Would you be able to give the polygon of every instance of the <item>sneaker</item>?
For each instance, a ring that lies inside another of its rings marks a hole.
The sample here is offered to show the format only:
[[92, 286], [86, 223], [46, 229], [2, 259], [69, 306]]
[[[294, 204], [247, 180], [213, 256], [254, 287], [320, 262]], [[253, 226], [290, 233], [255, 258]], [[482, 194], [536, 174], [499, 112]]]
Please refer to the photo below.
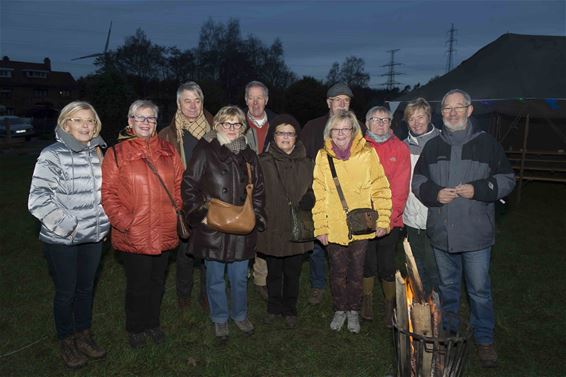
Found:
[[93, 359], [100, 359], [106, 356], [106, 351], [95, 342], [89, 329], [84, 330], [75, 334], [75, 345], [77, 350], [86, 356]]
[[136, 349], [142, 348], [142, 347], [146, 345], [147, 340], [145, 332], [142, 332], [138, 333], [128, 333], [128, 342], [131, 348]]
[[360, 329], [359, 312], [351, 310], [346, 313], [347, 315], [347, 320], [348, 322], [347, 327], [350, 332], [355, 333], [360, 333]]
[[75, 343], [75, 336], [69, 336], [61, 341], [61, 355], [64, 362], [67, 367], [73, 369], [77, 369], [83, 367], [88, 361], [87, 357], [77, 350]]
[[322, 299], [323, 290], [318, 288], [315, 288], [311, 289], [311, 294], [309, 298], [308, 299], [309, 304], [313, 305], [317, 305], [321, 303]]
[[340, 331], [346, 319], [346, 312], [344, 311], [336, 311], [330, 325], [330, 328], [335, 331]]
[[286, 322], [287, 328], [292, 329], [294, 329], [297, 325], [298, 321], [298, 317], [294, 315], [289, 315], [284, 317]]
[[240, 330], [244, 332], [245, 335], [252, 335], [254, 331], [254, 326], [247, 318], [241, 321], [234, 321], [237, 326]]
[[494, 344], [477, 344], [477, 351], [480, 362], [481, 368], [495, 368], [497, 365], [497, 355]]
[[162, 329], [159, 327], [155, 327], [157, 328], [150, 329], [145, 331], [145, 333], [148, 337], [152, 339], [155, 344], [161, 344], [166, 340], [166, 336]]
[[269, 300], [268, 299], [268, 293], [267, 286], [263, 285], [255, 285], [256, 290], [259, 294], [261, 298], [265, 301]]
[[226, 340], [228, 339], [229, 331], [228, 324], [229, 323], [226, 322], [222, 323], [214, 323], [215, 329], [215, 336], [221, 340]]

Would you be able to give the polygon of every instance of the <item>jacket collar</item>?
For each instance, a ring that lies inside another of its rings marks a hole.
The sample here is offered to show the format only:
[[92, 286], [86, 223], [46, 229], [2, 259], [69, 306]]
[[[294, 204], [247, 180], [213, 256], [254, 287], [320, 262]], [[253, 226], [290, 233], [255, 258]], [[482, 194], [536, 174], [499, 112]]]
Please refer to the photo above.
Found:
[[106, 148], [107, 145], [100, 135], [92, 139], [89, 143], [85, 144], [80, 142], [76, 139], [70, 134], [65, 131], [58, 125], [55, 130], [56, 140], [62, 143], [69, 148], [72, 152], [80, 152], [86, 150], [93, 149], [97, 147]]

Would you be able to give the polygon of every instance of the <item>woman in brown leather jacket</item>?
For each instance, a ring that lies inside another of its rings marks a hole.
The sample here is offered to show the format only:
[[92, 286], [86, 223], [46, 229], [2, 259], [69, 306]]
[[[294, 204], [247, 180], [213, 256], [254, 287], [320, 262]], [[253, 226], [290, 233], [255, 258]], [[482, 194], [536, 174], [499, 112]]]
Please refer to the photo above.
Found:
[[[263, 178], [257, 155], [247, 144], [244, 136], [246, 128], [245, 115], [237, 106], [225, 106], [214, 117], [213, 130], [203, 136], [196, 146], [185, 172], [182, 187], [182, 194], [185, 213], [193, 231], [189, 243], [189, 252], [205, 259], [206, 268], [207, 290], [211, 318], [215, 325], [215, 335], [224, 340], [228, 337], [228, 317], [232, 317], [239, 329], [248, 335], [253, 333], [254, 327], [248, 318], [247, 305], [247, 279], [248, 263], [255, 255], [257, 232], [265, 229], [264, 194]], [[209, 199], [214, 198], [236, 205], [242, 205], [246, 198], [246, 186], [248, 182], [247, 163], [252, 166], [253, 206], [256, 218], [256, 226], [249, 234], [243, 235], [230, 234], [209, 228], [206, 222]], [[224, 278], [225, 270], [230, 281], [231, 295], [231, 308], [229, 312]]]

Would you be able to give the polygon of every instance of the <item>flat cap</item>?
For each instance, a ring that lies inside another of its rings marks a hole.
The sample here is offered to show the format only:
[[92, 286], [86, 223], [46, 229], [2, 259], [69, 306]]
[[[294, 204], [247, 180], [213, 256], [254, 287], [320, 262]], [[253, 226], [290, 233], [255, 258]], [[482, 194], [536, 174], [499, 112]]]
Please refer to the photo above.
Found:
[[339, 82], [330, 87], [327, 92], [327, 98], [335, 97], [341, 95], [345, 95], [351, 98], [354, 98], [353, 94], [351, 90], [347, 84], [342, 82]]

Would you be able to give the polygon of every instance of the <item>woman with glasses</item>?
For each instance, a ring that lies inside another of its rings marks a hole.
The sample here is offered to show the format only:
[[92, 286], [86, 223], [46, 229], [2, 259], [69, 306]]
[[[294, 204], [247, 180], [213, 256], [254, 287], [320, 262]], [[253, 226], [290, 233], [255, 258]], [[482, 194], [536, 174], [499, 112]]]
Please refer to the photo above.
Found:
[[[197, 257], [204, 258], [206, 267], [207, 292], [210, 309], [210, 315], [215, 328], [215, 336], [222, 340], [226, 340], [229, 334], [228, 319], [232, 318], [237, 327], [247, 335], [251, 335], [255, 328], [248, 318], [247, 299], [247, 276], [249, 260], [254, 258], [257, 236], [257, 232], [265, 229], [266, 219], [264, 208], [265, 203], [263, 177], [257, 155], [247, 144], [245, 137], [246, 125], [244, 113], [237, 106], [227, 106], [220, 109], [213, 121], [213, 129], [201, 138], [194, 149], [183, 178], [182, 194], [186, 216], [192, 228], [189, 251]], [[248, 234], [241, 235], [228, 233], [210, 228], [207, 223], [208, 202], [212, 197], [237, 206], [243, 205], [246, 199], [246, 187], [249, 178], [247, 164], [251, 164], [251, 181], [253, 185], [253, 208], [256, 219], [255, 228]], [[228, 308], [228, 300], [226, 295], [225, 272], [230, 282], [231, 308]]]
[[119, 135], [117, 144], [109, 150], [102, 167], [103, 175], [102, 196], [103, 204], [112, 226], [112, 244], [114, 249], [120, 252], [126, 275], [126, 293], [125, 297], [126, 325], [129, 345], [133, 348], [139, 348], [145, 345], [149, 339], [158, 345], [165, 340], [165, 335], [160, 325], [160, 309], [164, 288], [165, 277], [170, 251], [177, 247], [179, 240], [176, 229], [177, 218], [173, 200], [179, 209], [182, 205], [180, 191], [184, 167], [172, 144], [157, 137], [156, 132], [158, 109], [151, 101], [137, 100], [130, 106], [128, 114], [128, 125]]
[[304, 254], [313, 249], [313, 242], [291, 242], [290, 203], [310, 212], [314, 204], [314, 194], [312, 190], [312, 181], [313, 161], [306, 156], [306, 150], [302, 142], [297, 139], [300, 131], [300, 126], [296, 119], [290, 115], [283, 114], [276, 117], [272, 122], [272, 126], [275, 132], [272, 141], [269, 145], [269, 149], [260, 156], [260, 163], [264, 176], [266, 196], [266, 211], [269, 222], [267, 229], [259, 234], [257, 250], [266, 257], [268, 267], [267, 284], [268, 294], [267, 315], [265, 322], [269, 324], [279, 317], [284, 317], [287, 327], [294, 328], [297, 323], [297, 302], [299, 291], [299, 281]]
[[96, 111], [89, 103], [76, 101], [65, 106], [60, 113], [55, 130], [56, 142], [43, 150], [36, 163], [31, 184], [28, 204], [29, 212], [42, 222], [39, 237], [43, 244], [43, 250], [55, 288], [53, 307], [56, 331], [61, 344], [61, 355], [67, 367], [78, 368], [86, 364], [88, 358], [98, 359], [104, 357], [106, 353], [93, 339], [91, 331], [94, 282], [102, 254], [102, 242], [110, 228], [108, 218], [101, 205], [101, 169], [102, 157], [101, 148], [107, 147], [100, 135], [101, 123]]
[[384, 296], [384, 322], [386, 327], [392, 327], [393, 310], [395, 301], [395, 260], [396, 248], [403, 226], [403, 212], [409, 191], [410, 169], [410, 155], [408, 147], [396, 137], [391, 128], [392, 115], [388, 108], [375, 106], [366, 113], [366, 124], [367, 130], [365, 139], [376, 151], [390, 185], [392, 202], [392, 211], [390, 221], [390, 233], [369, 241], [365, 260], [363, 285], [362, 318], [366, 320], [373, 320], [373, 291], [375, 276], [379, 276]]
[[[330, 325], [331, 330], [340, 331], [346, 321], [349, 332], [358, 333], [360, 329], [359, 314], [362, 301], [362, 283], [364, 263], [368, 239], [385, 236], [390, 231], [391, 193], [388, 182], [376, 153], [366, 141], [361, 133], [360, 125], [352, 111], [340, 111], [330, 117], [324, 130], [324, 148], [319, 150], [315, 162], [313, 187], [316, 199], [313, 214], [315, 229], [315, 235], [320, 242], [327, 247], [331, 269], [330, 278], [335, 313]], [[346, 215], [333, 175], [331, 161], [349, 211], [359, 208], [374, 208], [378, 214], [375, 233], [352, 235], [347, 222]]]

